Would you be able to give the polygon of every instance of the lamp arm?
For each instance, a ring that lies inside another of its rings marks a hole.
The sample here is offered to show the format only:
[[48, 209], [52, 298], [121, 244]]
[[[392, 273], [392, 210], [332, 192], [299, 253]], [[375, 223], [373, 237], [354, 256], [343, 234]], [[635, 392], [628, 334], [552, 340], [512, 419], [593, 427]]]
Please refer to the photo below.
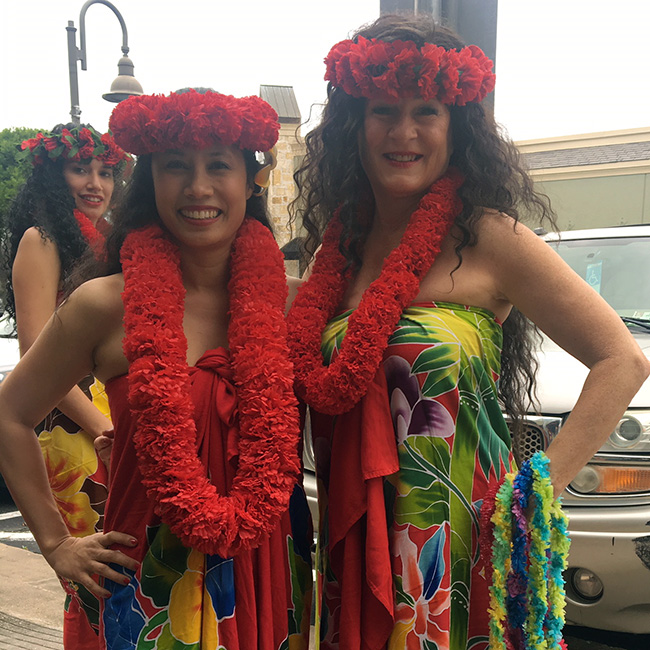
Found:
[[88, 0], [82, 7], [79, 20], [80, 24], [80, 47], [77, 51], [77, 58], [81, 63], [82, 70], [87, 70], [85, 26], [85, 15], [89, 7], [94, 4], [103, 4], [113, 11], [120, 23], [122, 30], [122, 51], [125, 57], [129, 53], [128, 41], [128, 35], [125, 22], [120, 12], [112, 3], [107, 0]]

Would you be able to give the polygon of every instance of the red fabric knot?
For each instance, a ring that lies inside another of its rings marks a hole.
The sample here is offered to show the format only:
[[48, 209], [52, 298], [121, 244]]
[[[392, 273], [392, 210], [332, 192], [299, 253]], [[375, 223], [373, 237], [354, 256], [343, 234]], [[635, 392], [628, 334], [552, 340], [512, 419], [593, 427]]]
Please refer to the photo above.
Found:
[[233, 379], [233, 371], [229, 352], [223, 346], [215, 349], [206, 351], [198, 360], [194, 366], [190, 368], [191, 375], [195, 369], [210, 370], [224, 379], [232, 383]]
[[[226, 446], [227, 460], [232, 463], [239, 456], [238, 447], [239, 438], [238, 423], [237, 394], [233, 381], [233, 369], [229, 352], [225, 348], [221, 347], [216, 349], [206, 351], [190, 369], [190, 380], [195, 387], [197, 383], [202, 387], [201, 394], [208, 396], [217, 414], [219, 420], [225, 425]], [[201, 417], [199, 413], [195, 413], [195, 418], [199, 421]], [[196, 408], [203, 410], [203, 406], [197, 403]]]

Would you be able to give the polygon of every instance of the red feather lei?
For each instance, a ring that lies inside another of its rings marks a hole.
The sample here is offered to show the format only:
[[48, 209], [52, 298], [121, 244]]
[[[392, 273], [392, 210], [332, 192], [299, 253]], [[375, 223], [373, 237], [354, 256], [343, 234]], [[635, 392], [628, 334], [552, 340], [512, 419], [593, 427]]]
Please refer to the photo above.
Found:
[[156, 504], [156, 511], [186, 546], [226, 558], [256, 547], [272, 532], [287, 507], [300, 470], [298, 446], [300, 432], [296, 398], [292, 391], [293, 373], [287, 346], [284, 313], [287, 291], [283, 260], [271, 233], [257, 221], [247, 218], [240, 228], [231, 253], [230, 308], [231, 315], [228, 337], [239, 404], [239, 466], [228, 496], [218, 495], [197, 455], [196, 438], [183, 324], [185, 290], [182, 281], [178, 249], [156, 225], [128, 234], [121, 252], [124, 277], [124, 350], [129, 363], [129, 403], [137, 421], [135, 441], [138, 463], [149, 498]]
[[105, 236], [101, 233], [84, 213], [78, 209], [74, 209], [73, 214], [80, 228], [83, 237], [92, 251], [94, 256], [97, 261], [106, 261], [106, 243]]
[[327, 229], [310, 278], [300, 289], [288, 316], [289, 344], [296, 377], [296, 389], [299, 396], [321, 413], [333, 415], [347, 412], [364, 396], [381, 362], [383, 353], [404, 309], [417, 295], [421, 278], [430, 268], [440, 250], [440, 245], [463, 206], [457, 192], [464, 179], [456, 169], [451, 169], [436, 182], [422, 199], [413, 215], [399, 245], [386, 258], [380, 275], [366, 290], [359, 305], [349, 317], [347, 332], [338, 355], [331, 365], [324, 367], [321, 351], [321, 336], [326, 325], [336, 313], [347, 287], [349, 275], [344, 272], [347, 262], [338, 249], [343, 226], [336, 215]]

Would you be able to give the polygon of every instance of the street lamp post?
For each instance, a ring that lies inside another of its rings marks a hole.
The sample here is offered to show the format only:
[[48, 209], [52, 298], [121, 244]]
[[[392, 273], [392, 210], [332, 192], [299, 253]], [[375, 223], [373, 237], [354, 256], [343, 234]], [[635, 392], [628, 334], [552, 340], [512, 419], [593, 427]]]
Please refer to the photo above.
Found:
[[134, 66], [128, 55], [129, 51], [127, 29], [123, 17], [114, 5], [107, 0], [88, 0], [82, 7], [79, 20], [80, 28], [80, 48], [76, 47], [76, 28], [73, 21], [68, 21], [67, 34], [71, 106], [70, 115], [74, 124], [80, 124], [80, 115], [77, 61], [81, 61], [81, 69], [87, 71], [85, 23], [85, 14], [90, 6], [97, 3], [105, 5], [110, 8], [119, 20], [122, 30], [122, 51], [123, 55], [118, 62], [118, 77], [113, 81], [110, 91], [102, 95], [105, 100], [113, 102], [119, 102], [132, 95], [143, 95], [142, 85], [135, 79], [133, 72]]

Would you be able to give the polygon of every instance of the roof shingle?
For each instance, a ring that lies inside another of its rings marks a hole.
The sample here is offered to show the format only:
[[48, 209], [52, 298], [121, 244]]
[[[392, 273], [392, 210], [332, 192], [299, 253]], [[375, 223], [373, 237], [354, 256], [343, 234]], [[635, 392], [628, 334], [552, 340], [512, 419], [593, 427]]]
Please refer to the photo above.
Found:
[[293, 88], [292, 86], [260, 85], [260, 97], [271, 105], [277, 112], [281, 123], [285, 122], [300, 123], [301, 116]]
[[537, 152], [522, 154], [530, 170], [545, 169], [626, 162], [650, 160], [650, 141], [643, 142], [611, 144], [607, 145], [566, 149], [560, 149], [552, 151]]

